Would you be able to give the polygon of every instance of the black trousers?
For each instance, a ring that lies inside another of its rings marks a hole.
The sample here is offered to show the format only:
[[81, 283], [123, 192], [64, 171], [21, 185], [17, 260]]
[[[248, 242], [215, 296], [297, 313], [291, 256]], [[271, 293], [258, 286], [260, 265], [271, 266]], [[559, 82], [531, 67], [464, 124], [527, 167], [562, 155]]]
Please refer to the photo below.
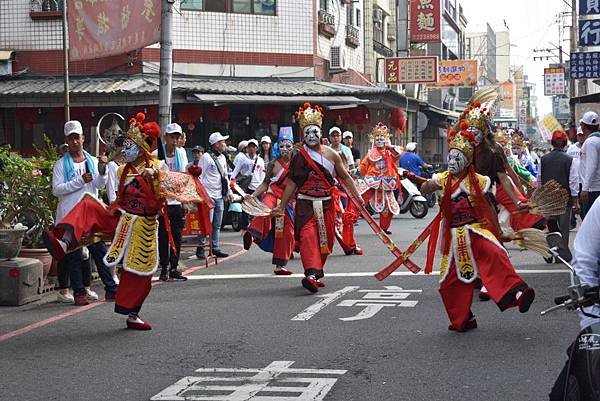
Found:
[[180, 205], [168, 205], [167, 209], [171, 232], [177, 252], [173, 252], [170, 246], [163, 216], [159, 216], [159, 235], [158, 239], [159, 243], [159, 263], [162, 269], [166, 270], [170, 267], [171, 270], [176, 270], [178, 267], [179, 257], [181, 246], [182, 233], [184, 226], [184, 219], [185, 215], [183, 207]]

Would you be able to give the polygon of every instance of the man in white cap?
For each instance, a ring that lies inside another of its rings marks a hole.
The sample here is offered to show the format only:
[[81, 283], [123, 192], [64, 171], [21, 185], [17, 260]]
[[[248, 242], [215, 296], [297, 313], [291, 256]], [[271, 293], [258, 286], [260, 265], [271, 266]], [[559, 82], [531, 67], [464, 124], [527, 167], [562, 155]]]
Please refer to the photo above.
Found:
[[243, 140], [238, 143], [238, 144], [237, 148], [238, 152], [233, 161], [233, 165], [236, 166], [241, 159], [245, 157], [246, 149], [248, 144], [248, 140]]
[[[175, 244], [176, 252], [171, 249], [165, 220], [162, 215], [159, 218], [159, 262], [161, 269], [159, 280], [163, 281], [186, 281], [187, 277], [183, 276], [178, 269], [179, 257], [181, 246], [182, 234], [185, 221], [185, 213], [181, 202], [171, 199], [167, 199], [167, 206], [168, 220], [172, 237]], [[166, 126], [165, 133], [165, 163], [168, 167], [170, 171], [181, 172], [186, 172], [186, 168], [188, 164], [188, 160], [186, 152], [180, 145], [183, 132], [181, 126], [176, 123], [171, 123]], [[155, 150], [152, 155], [157, 155], [159, 151]]]
[[[566, 153], [574, 159], [579, 167], [581, 151], [584, 142], [587, 137], [583, 132], [582, 128], [578, 126], [576, 133], [576, 142], [572, 143], [567, 149]], [[571, 219], [571, 229], [575, 228], [577, 224], [576, 219], [576, 214], [572, 212]], [[581, 192], [582, 178], [581, 171], [578, 166], [578, 175], [579, 181], [578, 185], [579, 189], [579, 195]], [[583, 220], [584, 215], [580, 208], [580, 215]]]
[[[219, 132], [214, 132], [209, 137], [209, 143], [210, 147], [209, 151], [203, 154], [200, 160], [200, 167], [202, 171], [200, 179], [208, 194], [213, 199], [215, 206], [211, 212], [212, 231], [211, 238], [213, 254], [217, 257], [223, 258], [229, 256], [220, 250], [219, 237], [224, 207], [224, 198], [232, 199], [232, 193], [229, 186], [227, 161], [225, 153], [227, 146], [225, 142], [230, 136], [224, 136]], [[205, 249], [204, 251], [205, 238], [201, 237], [199, 246], [196, 251], [196, 255], [198, 259], [205, 259]]]
[[400, 159], [400, 167], [420, 177], [424, 176], [423, 175], [423, 170], [431, 167], [432, 166], [424, 162], [417, 152], [417, 143], [413, 142], [408, 142], [405, 148], [406, 152], [404, 152]]
[[340, 127], [332, 127], [329, 131], [329, 135], [331, 142], [330, 147], [334, 150], [339, 153], [346, 166], [348, 170], [352, 170], [355, 168], [354, 159], [351, 151], [348, 147], [341, 143], [342, 141], [342, 133]]
[[[258, 141], [255, 139], [249, 139], [246, 149], [246, 153], [240, 158], [233, 171], [231, 177], [231, 185], [232, 187], [237, 183], [242, 190], [247, 194], [253, 193], [264, 180], [265, 172], [265, 164], [263, 159], [257, 155], [258, 145]], [[244, 212], [242, 212], [241, 229], [246, 230], [249, 223], [249, 216]]]
[[580, 156], [580, 173], [582, 177], [582, 190], [580, 195], [581, 213], [582, 219], [589, 210], [594, 202], [600, 195], [600, 133], [598, 131], [600, 120], [597, 114], [592, 111], [585, 112], [580, 121], [580, 126], [584, 134], [587, 138], [584, 140]]
[[360, 163], [360, 150], [357, 148], [353, 146], [353, 133], [350, 131], [344, 131], [342, 135], [343, 142], [351, 151], [355, 166], [358, 166]]
[[[58, 198], [58, 203], [55, 221], [59, 222], [68, 214], [82, 197], [87, 193], [97, 197], [99, 189], [105, 187], [107, 180], [107, 156], [102, 156], [98, 159], [82, 149], [85, 139], [81, 123], [76, 120], [65, 122], [64, 129], [65, 140], [68, 145], [68, 151], [54, 164], [52, 183], [53, 194]], [[78, 249], [66, 255], [61, 261], [59, 269], [69, 269], [71, 285], [75, 296], [72, 301], [66, 289], [62, 289], [59, 295], [59, 302], [73, 302], [77, 305], [85, 305], [99, 297], [83, 284], [83, 256], [82, 249]], [[106, 247], [102, 241], [88, 247], [96, 263], [99, 275], [105, 287], [105, 299], [114, 302], [117, 286], [112, 277], [110, 270], [102, 260], [106, 252]]]

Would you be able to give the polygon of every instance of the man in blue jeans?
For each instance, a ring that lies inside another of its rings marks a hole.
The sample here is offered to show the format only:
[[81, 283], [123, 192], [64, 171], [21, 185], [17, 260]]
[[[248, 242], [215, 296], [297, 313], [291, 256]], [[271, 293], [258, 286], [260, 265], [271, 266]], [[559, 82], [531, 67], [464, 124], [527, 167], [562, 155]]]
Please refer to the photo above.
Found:
[[[217, 257], [223, 258], [229, 256], [220, 250], [219, 238], [222, 218], [224, 210], [224, 198], [231, 200], [232, 194], [229, 183], [226, 157], [224, 153], [227, 146], [225, 142], [230, 136], [224, 136], [218, 132], [213, 132], [209, 138], [210, 150], [202, 155], [200, 162], [201, 173], [200, 180], [208, 194], [213, 200], [215, 205], [211, 212], [212, 233], [211, 238], [213, 254]], [[205, 238], [200, 237], [200, 245], [195, 252], [198, 259], [205, 259], [205, 249], [204, 251]]]

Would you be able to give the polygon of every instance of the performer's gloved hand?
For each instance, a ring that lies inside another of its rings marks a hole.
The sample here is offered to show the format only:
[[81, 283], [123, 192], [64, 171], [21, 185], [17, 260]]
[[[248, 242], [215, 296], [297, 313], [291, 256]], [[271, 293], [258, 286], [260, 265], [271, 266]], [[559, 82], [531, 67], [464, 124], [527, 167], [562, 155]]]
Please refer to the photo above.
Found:
[[156, 173], [156, 170], [153, 168], [144, 168], [144, 169], [141, 174], [143, 178], [148, 179], [149, 179], [153, 178]]

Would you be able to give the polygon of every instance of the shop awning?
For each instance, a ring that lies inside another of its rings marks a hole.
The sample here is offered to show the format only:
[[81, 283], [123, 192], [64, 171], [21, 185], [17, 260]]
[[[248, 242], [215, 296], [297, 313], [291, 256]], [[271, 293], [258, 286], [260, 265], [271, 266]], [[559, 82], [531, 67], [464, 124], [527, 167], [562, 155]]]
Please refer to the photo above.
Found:
[[245, 103], [300, 103], [307, 102], [325, 104], [343, 104], [345, 103], [352, 104], [369, 103], [368, 99], [362, 99], [352, 96], [289, 96], [267, 95], [245, 95], [223, 94], [214, 94], [194, 94], [191, 100], [194, 100], [206, 103], [226, 104]]
[[12, 55], [13, 51], [11, 50], [0, 50], [0, 61], [5, 61], [10, 59]]

